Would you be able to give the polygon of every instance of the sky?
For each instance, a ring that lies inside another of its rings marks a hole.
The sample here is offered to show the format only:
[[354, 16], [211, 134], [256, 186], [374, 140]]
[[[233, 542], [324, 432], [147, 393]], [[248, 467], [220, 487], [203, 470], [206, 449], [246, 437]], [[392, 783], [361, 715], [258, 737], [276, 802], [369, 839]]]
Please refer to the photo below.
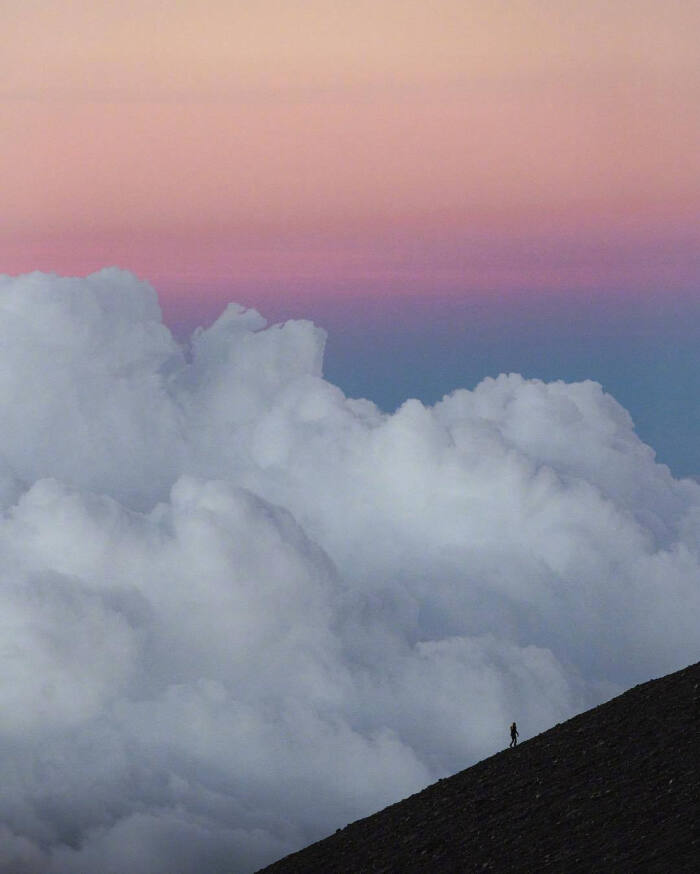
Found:
[[390, 415], [367, 400], [351, 399], [323, 376], [326, 332], [306, 319], [269, 326], [253, 311], [231, 304], [212, 326], [179, 341], [163, 323], [154, 288], [130, 273], [110, 268], [80, 279], [40, 273], [0, 280], [0, 739], [0, 871], [16, 874], [245, 874], [506, 747], [510, 722], [517, 720], [522, 741], [634, 685], [697, 661], [700, 608], [700, 482], [675, 478], [636, 433], [629, 413], [593, 380], [569, 383], [502, 375], [454, 392], [432, 407], [411, 399]]
[[696, 49], [700, 7], [686, 0], [453, 2], [217, 2], [0, 0], [0, 871], [15, 874], [244, 874], [506, 747], [514, 718], [523, 740], [635, 684], [697, 662], [700, 607], [700, 293], [699, 284], [700, 76]]
[[[230, 300], [256, 307], [269, 318], [310, 317], [330, 329], [327, 364], [335, 381], [392, 409], [412, 395], [431, 403], [452, 389], [507, 370], [545, 378], [597, 378], [630, 409], [642, 433], [678, 475], [700, 472], [698, 412], [700, 153], [700, 75], [696, 46], [700, 15], [694, 0], [456, 2], [312, 2], [162, 2], [6, 2], [2, 4], [0, 79], [0, 273], [19, 274], [36, 270], [81, 276], [112, 264], [132, 271], [156, 286], [168, 323], [183, 333], [214, 320]], [[605, 352], [612, 326], [619, 360]]]

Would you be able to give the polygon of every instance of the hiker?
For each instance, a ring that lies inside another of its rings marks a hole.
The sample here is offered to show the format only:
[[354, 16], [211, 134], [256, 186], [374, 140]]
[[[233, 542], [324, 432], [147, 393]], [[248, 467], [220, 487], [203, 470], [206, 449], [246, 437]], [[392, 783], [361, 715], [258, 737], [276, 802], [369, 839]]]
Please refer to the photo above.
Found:
[[512, 748], [517, 745], [517, 739], [519, 735], [516, 724], [517, 723], [513, 722], [510, 727], [511, 742], [509, 746]]

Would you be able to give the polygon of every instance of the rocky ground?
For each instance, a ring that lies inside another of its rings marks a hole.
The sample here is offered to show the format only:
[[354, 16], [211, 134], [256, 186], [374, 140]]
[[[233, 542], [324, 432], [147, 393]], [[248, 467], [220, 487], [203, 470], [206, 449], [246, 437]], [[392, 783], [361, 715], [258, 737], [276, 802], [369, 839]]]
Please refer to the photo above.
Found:
[[348, 826], [333, 835], [263, 869], [268, 874], [352, 874], [356, 872], [550, 872], [674, 872], [700, 872], [700, 663], [637, 687], [512, 749], [507, 749], [384, 810]]

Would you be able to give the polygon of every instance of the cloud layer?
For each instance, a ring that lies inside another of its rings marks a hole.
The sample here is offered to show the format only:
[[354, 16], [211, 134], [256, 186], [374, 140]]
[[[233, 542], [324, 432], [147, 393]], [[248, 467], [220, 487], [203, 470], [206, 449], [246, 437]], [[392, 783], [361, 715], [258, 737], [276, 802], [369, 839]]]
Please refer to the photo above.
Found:
[[267, 327], [259, 314], [231, 305], [215, 324], [181, 346], [162, 323], [155, 291], [129, 274], [112, 269], [79, 280], [38, 274], [0, 281], [0, 641], [0, 870], [21, 874], [178, 874], [247, 872], [505, 746], [512, 718], [525, 738], [618, 690], [696, 660], [700, 607], [700, 485], [673, 478], [635, 434], [629, 415], [594, 382], [545, 384], [509, 374], [454, 393], [431, 409], [411, 400], [389, 416], [367, 401], [349, 399], [322, 378], [324, 331], [305, 321]]

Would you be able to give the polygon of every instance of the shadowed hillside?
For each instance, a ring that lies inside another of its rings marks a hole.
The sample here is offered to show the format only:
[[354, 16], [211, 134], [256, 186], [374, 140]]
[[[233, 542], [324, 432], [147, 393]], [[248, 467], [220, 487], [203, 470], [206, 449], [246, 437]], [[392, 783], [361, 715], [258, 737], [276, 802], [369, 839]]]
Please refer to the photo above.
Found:
[[700, 870], [700, 791], [700, 663], [673, 674], [645, 683], [512, 749], [507, 749], [380, 812], [347, 826], [333, 835], [264, 869], [267, 874], [350, 874], [354, 872], [479, 872], [483, 871], [554, 872], [695, 872]]

